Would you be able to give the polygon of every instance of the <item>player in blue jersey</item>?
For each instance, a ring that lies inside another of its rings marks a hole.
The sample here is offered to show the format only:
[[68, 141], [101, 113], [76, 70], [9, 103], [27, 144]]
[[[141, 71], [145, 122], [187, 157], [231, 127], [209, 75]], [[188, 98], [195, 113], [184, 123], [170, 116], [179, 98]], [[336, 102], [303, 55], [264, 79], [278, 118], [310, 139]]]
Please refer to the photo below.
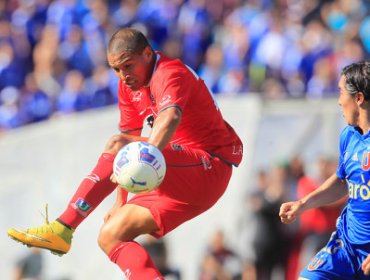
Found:
[[341, 107], [344, 117], [348, 125], [343, 130], [340, 137], [340, 154], [338, 167], [335, 173], [330, 177], [317, 189], [300, 200], [285, 203], [281, 205], [280, 214], [281, 221], [286, 224], [292, 223], [303, 211], [313, 208], [324, 206], [336, 201], [348, 194], [348, 204], [343, 210], [337, 222], [337, 227], [326, 246], [320, 251], [316, 255], [300, 274], [300, 279], [320, 280], [325, 279], [370, 279], [370, 143], [370, 61], [350, 64], [342, 70], [339, 83], [340, 92], [338, 102]]

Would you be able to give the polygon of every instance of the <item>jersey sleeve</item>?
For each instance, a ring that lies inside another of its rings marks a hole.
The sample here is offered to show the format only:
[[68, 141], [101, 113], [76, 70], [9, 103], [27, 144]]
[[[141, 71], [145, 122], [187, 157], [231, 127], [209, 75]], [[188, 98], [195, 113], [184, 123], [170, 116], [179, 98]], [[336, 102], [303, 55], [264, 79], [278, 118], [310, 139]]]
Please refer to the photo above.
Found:
[[339, 144], [339, 159], [338, 166], [336, 172], [337, 177], [341, 179], [345, 179], [346, 175], [345, 171], [345, 167], [344, 163], [346, 158], [346, 148], [348, 141], [350, 127], [348, 126], [345, 128], [344, 128], [342, 132], [341, 132]]
[[122, 132], [126, 132], [131, 131], [138, 130], [142, 129], [143, 123], [137, 118], [138, 114], [137, 110], [135, 108], [130, 100], [129, 95], [130, 93], [126, 90], [123, 87], [121, 82], [119, 82], [118, 91], [118, 104], [120, 113], [119, 130]]
[[164, 71], [158, 79], [158, 83], [156, 83], [154, 88], [155, 92], [155, 96], [157, 107], [158, 113], [169, 107], [177, 106], [182, 112], [188, 100], [192, 90], [194, 82], [196, 78], [187, 68], [175, 68], [171, 69]]

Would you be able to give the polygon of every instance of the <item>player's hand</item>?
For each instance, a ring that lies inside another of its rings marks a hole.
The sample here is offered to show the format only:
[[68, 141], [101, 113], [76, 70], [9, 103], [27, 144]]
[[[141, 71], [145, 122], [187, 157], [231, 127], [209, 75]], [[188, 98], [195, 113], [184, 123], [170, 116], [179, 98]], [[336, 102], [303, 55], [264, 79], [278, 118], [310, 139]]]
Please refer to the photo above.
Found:
[[115, 177], [113, 173], [112, 173], [110, 177], [111, 182], [115, 184], [118, 184]]
[[362, 266], [363, 267], [361, 267], [365, 275], [370, 275], [370, 253], [364, 261], [363, 260]]
[[283, 203], [280, 208], [279, 217], [280, 215], [281, 222], [285, 224], [289, 224], [295, 221], [297, 217], [301, 212], [300, 209], [302, 205], [302, 202], [300, 201], [293, 201], [291, 202]]

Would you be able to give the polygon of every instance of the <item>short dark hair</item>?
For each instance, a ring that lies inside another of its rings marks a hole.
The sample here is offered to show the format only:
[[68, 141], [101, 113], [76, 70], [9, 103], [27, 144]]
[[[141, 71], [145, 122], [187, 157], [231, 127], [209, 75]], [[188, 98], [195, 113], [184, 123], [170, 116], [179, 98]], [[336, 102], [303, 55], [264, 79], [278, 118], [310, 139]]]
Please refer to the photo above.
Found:
[[345, 78], [345, 88], [351, 95], [355, 95], [356, 93], [361, 92], [364, 94], [365, 100], [370, 100], [370, 61], [360, 61], [362, 62], [353, 63], [343, 68], [341, 73]]
[[126, 52], [138, 54], [142, 54], [143, 50], [150, 45], [147, 39], [144, 34], [137, 30], [132, 28], [125, 27], [120, 29], [114, 33], [109, 41], [108, 46], [108, 53], [114, 54], [117, 53]]

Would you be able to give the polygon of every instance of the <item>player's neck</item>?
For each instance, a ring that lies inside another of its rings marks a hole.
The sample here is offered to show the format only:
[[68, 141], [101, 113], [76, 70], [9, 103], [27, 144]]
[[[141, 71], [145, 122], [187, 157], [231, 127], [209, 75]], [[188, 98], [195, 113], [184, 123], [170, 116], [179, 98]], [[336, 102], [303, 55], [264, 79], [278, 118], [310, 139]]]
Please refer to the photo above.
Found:
[[152, 66], [149, 72], [150, 74], [149, 76], [146, 84], [145, 87], [149, 87], [150, 86], [150, 82], [155, 70], [156, 70], [157, 64], [158, 59], [159, 61], [159, 55], [158, 55], [154, 52], [153, 51]]
[[360, 114], [359, 121], [359, 125], [358, 125], [361, 130], [363, 135], [368, 133], [370, 130], [370, 112], [368, 111], [367, 111], [361, 116]]

